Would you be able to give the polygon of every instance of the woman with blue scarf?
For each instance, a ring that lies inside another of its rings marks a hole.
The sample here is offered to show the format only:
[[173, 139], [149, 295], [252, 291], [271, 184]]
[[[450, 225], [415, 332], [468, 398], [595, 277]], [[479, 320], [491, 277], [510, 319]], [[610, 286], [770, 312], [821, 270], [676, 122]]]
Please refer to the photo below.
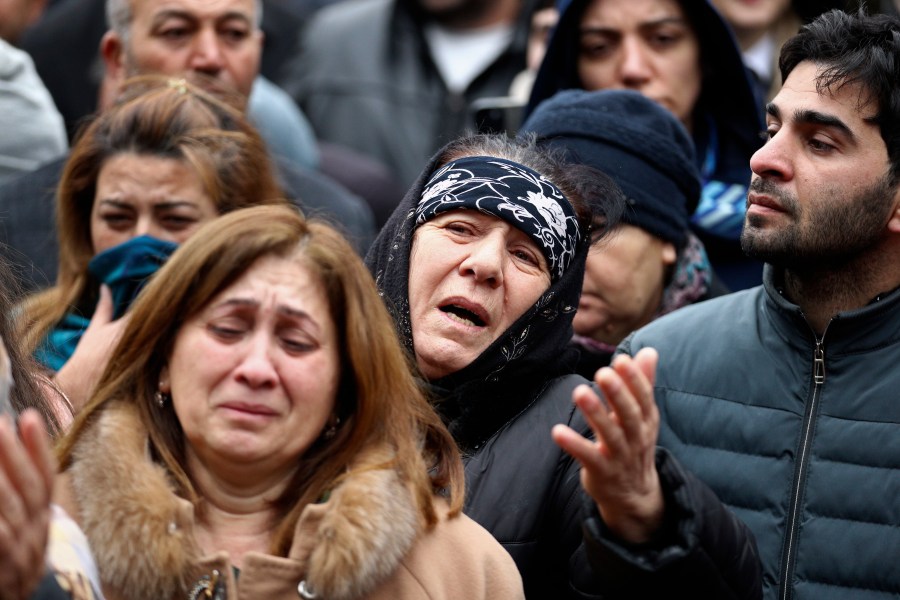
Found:
[[23, 305], [23, 344], [55, 377], [55, 383], [70, 400], [76, 413], [104, 366], [125, 321], [120, 319], [150, 276], [163, 264], [172, 252], [202, 224], [226, 212], [249, 205], [282, 202], [263, 142], [237, 109], [186, 82], [158, 77], [139, 77], [127, 84], [119, 101], [89, 125], [73, 147], [57, 192], [57, 217], [60, 254], [57, 285], [29, 298]]

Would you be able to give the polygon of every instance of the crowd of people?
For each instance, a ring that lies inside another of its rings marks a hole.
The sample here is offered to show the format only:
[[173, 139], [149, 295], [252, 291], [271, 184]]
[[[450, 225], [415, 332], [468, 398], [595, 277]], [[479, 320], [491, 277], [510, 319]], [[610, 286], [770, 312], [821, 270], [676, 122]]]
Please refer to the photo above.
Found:
[[753, 600], [898, 597], [900, 418], [894, 399], [900, 331], [900, 0], [873, 5], [795, 0], [451, 0], [15, 0], [0, 4], [0, 586], [0, 600], [199, 599], [598, 599], [680, 597]]

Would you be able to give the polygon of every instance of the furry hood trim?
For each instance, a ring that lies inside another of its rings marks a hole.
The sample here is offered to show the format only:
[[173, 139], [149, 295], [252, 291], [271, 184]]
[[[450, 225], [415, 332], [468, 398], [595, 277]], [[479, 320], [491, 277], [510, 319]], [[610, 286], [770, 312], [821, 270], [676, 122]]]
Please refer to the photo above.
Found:
[[[194, 538], [194, 506], [176, 494], [165, 469], [150, 459], [147, 432], [134, 405], [117, 402], [106, 407], [77, 443], [68, 475], [77, 509], [73, 515], [85, 532], [97, 562], [104, 588], [117, 597], [134, 597], [134, 589], [144, 598], [186, 598], [202, 559]], [[424, 526], [410, 490], [391, 466], [392, 451], [381, 448], [361, 455], [325, 503], [306, 506], [298, 522], [288, 558], [302, 564], [305, 582], [321, 597], [337, 600], [350, 600], [367, 595], [396, 570], [401, 559], [407, 554]], [[263, 554], [253, 560], [267, 560]]]

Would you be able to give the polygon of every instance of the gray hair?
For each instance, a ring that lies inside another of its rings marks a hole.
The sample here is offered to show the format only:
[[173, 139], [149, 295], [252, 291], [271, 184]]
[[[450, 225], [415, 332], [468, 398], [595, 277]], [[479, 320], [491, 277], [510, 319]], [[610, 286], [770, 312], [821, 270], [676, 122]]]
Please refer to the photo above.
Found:
[[[133, 17], [132, 4], [132, 0], [106, 0], [106, 18], [109, 29], [116, 33], [122, 41], [124, 46], [128, 47], [130, 39], [130, 28]], [[262, 22], [263, 10], [262, 0], [254, 0], [255, 10], [255, 20], [254, 27], [259, 28]]]

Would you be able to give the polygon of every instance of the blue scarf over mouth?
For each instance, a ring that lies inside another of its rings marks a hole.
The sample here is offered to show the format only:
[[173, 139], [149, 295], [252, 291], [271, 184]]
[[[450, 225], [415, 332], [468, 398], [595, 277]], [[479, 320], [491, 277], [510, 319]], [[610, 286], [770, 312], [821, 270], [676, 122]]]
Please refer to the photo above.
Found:
[[[96, 305], [96, 294], [100, 284], [104, 284], [111, 289], [114, 308], [113, 319], [122, 317], [148, 280], [166, 261], [178, 246], [173, 243], [146, 236], [138, 236], [96, 255], [88, 264], [89, 281], [85, 295], [78, 304], [84, 304], [92, 300]], [[73, 307], [50, 331], [35, 352], [36, 360], [54, 372], [59, 371], [72, 355], [90, 322], [95, 306], [90, 305], [82, 307]]]

